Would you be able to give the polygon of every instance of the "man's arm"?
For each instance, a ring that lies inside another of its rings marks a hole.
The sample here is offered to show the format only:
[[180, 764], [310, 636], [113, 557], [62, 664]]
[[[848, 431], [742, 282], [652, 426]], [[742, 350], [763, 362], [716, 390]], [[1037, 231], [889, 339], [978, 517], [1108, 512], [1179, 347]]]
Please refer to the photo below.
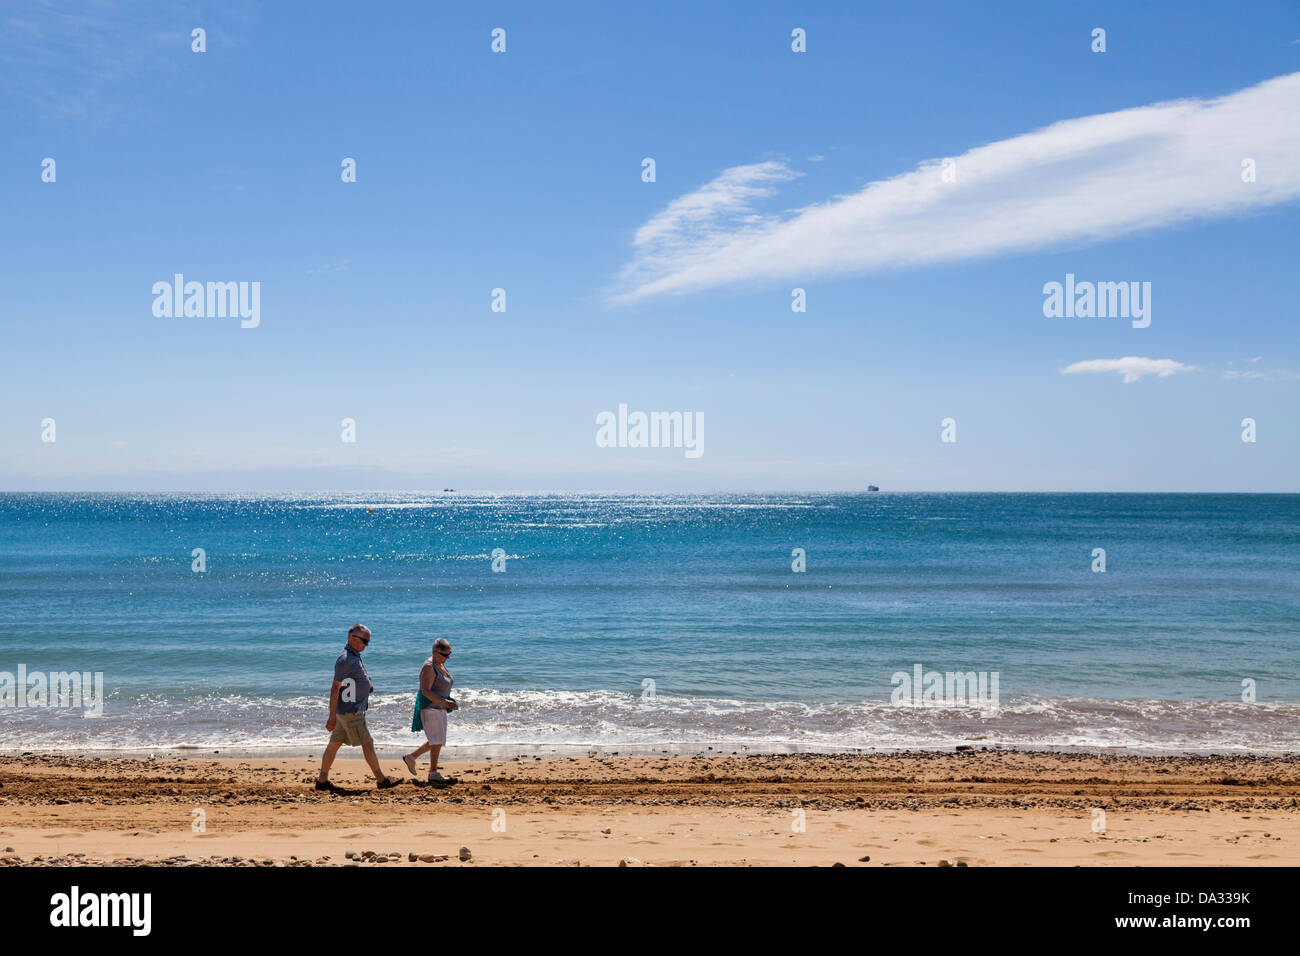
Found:
[[336, 679], [332, 684], [330, 693], [329, 708], [329, 717], [326, 725], [326, 729], [332, 731], [336, 723], [337, 711], [337, 704], [342, 683]]

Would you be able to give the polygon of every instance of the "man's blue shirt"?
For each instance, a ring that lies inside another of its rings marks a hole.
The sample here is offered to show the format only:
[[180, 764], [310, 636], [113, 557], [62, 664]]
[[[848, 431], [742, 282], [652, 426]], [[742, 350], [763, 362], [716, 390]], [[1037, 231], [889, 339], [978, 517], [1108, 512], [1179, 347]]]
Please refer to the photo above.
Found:
[[[371, 684], [359, 652], [346, 645], [343, 651], [336, 660], [334, 671], [334, 680], [345, 685], [339, 692], [338, 713], [352, 713], [367, 710]], [[352, 684], [346, 684], [350, 680]]]

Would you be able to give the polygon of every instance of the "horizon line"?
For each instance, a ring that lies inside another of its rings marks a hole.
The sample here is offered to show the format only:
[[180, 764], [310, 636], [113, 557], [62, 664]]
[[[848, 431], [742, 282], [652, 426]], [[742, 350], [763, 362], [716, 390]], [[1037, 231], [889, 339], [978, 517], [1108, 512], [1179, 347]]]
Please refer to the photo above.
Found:
[[0, 495], [128, 495], [217, 496], [228, 495], [251, 496], [294, 495], [305, 496], [344, 495], [469, 495], [492, 496], [583, 495], [777, 495], [838, 496], [855, 495], [872, 496], [894, 494], [1015, 494], [1082, 495], [1102, 494], [1125, 495], [1300, 495], [1300, 490], [1224, 491], [1203, 490], [1189, 491], [1153, 490], [1054, 490], [1032, 489], [958, 490], [929, 489], [895, 490], [840, 489], [828, 490], [773, 489], [759, 490], [707, 490], [529, 489], [491, 490], [487, 489], [368, 489], [306, 490], [302, 489], [202, 491], [196, 490], [116, 490], [66, 489], [20, 490], [0, 489]]

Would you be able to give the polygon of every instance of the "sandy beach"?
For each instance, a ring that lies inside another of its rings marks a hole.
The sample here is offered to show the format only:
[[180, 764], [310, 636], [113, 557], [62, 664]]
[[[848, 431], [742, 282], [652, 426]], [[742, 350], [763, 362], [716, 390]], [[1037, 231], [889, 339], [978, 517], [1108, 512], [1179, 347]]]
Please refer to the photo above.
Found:
[[[409, 782], [394, 790], [376, 791], [361, 760], [339, 758], [332, 780], [349, 791], [334, 796], [312, 790], [316, 759], [132, 758], [29, 755], [0, 757], [0, 861], [4, 865], [483, 866], [499, 865], [682, 866], [1294, 865], [1300, 863], [1300, 760], [1278, 757], [1157, 757], [973, 750], [954, 753], [535, 757], [442, 764], [460, 782], [440, 789]], [[401, 762], [389, 759], [384, 764], [395, 775]]]

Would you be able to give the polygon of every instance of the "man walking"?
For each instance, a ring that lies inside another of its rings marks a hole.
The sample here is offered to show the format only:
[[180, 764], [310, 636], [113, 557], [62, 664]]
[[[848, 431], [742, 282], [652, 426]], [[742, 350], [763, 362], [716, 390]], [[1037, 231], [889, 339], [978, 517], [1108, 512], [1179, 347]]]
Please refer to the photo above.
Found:
[[329, 779], [329, 770], [341, 745], [360, 746], [380, 790], [396, 786], [401, 781], [386, 776], [379, 763], [371, 736], [365, 723], [369, 696], [374, 690], [361, 659], [361, 652], [370, 644], [371, 632], [365, 625], [355, 624], [350, 628], [346, 645], [336, 662], [329, 704], [329, 717], [325, 728], [332, 734], [323, 755], [321, 769], [314, 788], [319, 791], [332, 791], [336, 789]]

